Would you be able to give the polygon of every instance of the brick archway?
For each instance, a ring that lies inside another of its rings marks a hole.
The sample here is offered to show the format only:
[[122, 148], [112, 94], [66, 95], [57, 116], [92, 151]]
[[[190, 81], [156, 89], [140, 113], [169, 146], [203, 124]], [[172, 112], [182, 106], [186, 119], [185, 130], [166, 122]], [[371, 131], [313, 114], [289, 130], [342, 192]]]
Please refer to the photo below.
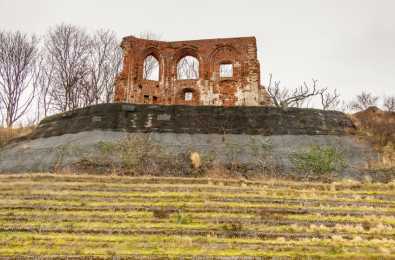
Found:
[[138, 71], [138, 78], [144, 80], [143, 74], [144, 67], [144, 63], [147, 57], [152, 56], [158, 61], [159, 65], [159, 74], [158, 81], [161, 81], [163, 72], [164, 70], [164, 64], [162, 55], [160, 53], [159, 49], [158, 49], [154, 47], [148, 47], [143, 51], [139, 60]]
[[199, 75], [198, 79], [200, 79], [201, 78], [203, 74], [203, 70], [204, 62], [201, 56], [198, 51], [195, 47], [183, 47], [177, 51], [173, 57], [172, 70], [172, 74], [178, 81], [177, 74], [177, 66], [181, 59], [185, 57], [190, 56], [196, 58], [199, 63], [199, 68], [198, 75]]

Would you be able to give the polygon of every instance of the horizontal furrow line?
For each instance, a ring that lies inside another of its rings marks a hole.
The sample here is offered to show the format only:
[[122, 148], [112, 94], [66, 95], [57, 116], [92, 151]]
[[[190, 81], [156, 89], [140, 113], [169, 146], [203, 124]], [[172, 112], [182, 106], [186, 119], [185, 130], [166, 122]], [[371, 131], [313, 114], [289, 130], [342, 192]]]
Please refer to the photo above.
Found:
[[[352, 240], [357, 236], [365, 240], [377, 239], [377, 234], [366, 234], [339, 232], [334, 233], [306, 232], [299, 233], [264, 231], [253, 231], [249, 230], [245, 231], [228, 231], [205, 229], [171, 229], [163, 228], [141, 229], [128, 229], [124, 228], [112, 229], [78, 229], [71, 229], [55, 227], [25, 227], [21, 226], [15, 227], [4, 227], [0, 226], [0, 232], [26, 232], [43, 234], [45, 233], [84, 234], [100, 234], [123, 235], [149, 235], [172, 236], [176, 235], [179, 236], [210, 236], [222, 238], [245, 238], [272, 239], [283, 238], [293, 240], [311, 238], [320, 239], [330, 239], [335, 236], [340, 237], [345, 240]], [[381, 234], [379, 239], [394, 239], [394, 234]]]
[[334, 183], [306, 182], [296, 182], [276, 179], [260, 180], [259, 181], [240, 179], [241, 180], [233, 179], [203, 178], [179, 177], [150, 177], [108, 176], [86, 175], [78, 175], [72, 176], [48, 174], [32, 174], [28, 175], [0, 175], [0, 182], [19, 182], [23, 181], [40, 182], [51, 182], [55, 181], [70, 182], [87, 182], [110, 183], [117, 183], [121, 182], [125, 184], [140, 184], [144, 183], [149, 184], [208, 184], [206, 183], [218, 184], [228, 186], [250, 185], [255, 186], [270, 186], [278, 188], [286, 188], [290, 187], [299, 189], [301, 187], [310, 189], [327, 190], [334, 186], [340, 189], [375, 189], [379, 190], [388, 189], [393, 189], [394, 185], [393, 183], [388, 184], [382, 183], [364, 183], [348, 181]]
[[[326, 211], [321, 209], [308, 209], [276, 208], [272, 207], [264, 208], [243, 208], [217, 207], [207, 207], [183, 207], [183, 212], [193, 212], [208, 213], [212, 212], [233, 213], [271, 214], [320, 214], [326, 216], [391, 216], [395, 216], [395, 214], [391, 212], [368, 211], [370, 212], [363, 211], [331, 210]], [[52, 210], [73, 211], [77, 210], [82, 211], [120, 211], [124, 212], [131, 211], [150, 211], [163, 210], [172, 212], [176, 212], [181, 208], [172, 206], [108, 206], [92, 207], [70, 206], [38, 205], [0, 205], [0, 210], [5, 210], [22, 209], [27, 210], [31, 209], [38, 210]]]
[[212, 195], [210, 194], [201, 194], [201, 196], [193, 195], [178, 196], [170, 195], [148, 196], [140, 196], [136, 195], [132, 196], [120, 196], [114, 195], [108, 196], [104, 196], [97, 194], [79, 194], [75, 195], [71, 194], [59, 195], [52, 193], [48, 194], [1, 194], [0, 204], [4, 201], [17, 199], [22, 200], [45, 200], [68, 201], [101, 202], [141, 202], [145, 201], [156, 202], [177, 202], [181, 200], [192, 202], [203, 202], [207, 201], [218, 202], [223, 202], [252, 203], [250, 204], [264, 203], [287, 204], [307, 206], [321, 205], [321, 204], [333, 206], [361, 206], [378, 207], [395, 208], [395, 201], [382, 200], [342, 199], [321, 199], [316, 197], [314, 198], [294, 198], [278, 197], [256, 196], [231, 197], [221, 196], [221, 194]]

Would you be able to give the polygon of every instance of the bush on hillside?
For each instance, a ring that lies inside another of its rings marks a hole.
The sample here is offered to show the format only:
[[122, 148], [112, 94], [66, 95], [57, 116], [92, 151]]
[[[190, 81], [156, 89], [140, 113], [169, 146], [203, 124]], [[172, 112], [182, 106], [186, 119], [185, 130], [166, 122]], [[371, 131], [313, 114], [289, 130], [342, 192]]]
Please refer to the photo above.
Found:
[[321, 147], [317, 145], [313, 145], [306, 151], [302, 151], [295, 153], [291, 156], [291, 160], [294, 165], [299, 171], [307, 174], [311, 173], [318, 174], [323, 174], [341, 171], [347, 164], [345, 159], [343, 153], [339, 151], [335, 148], [330, 146], [325, 146]]
[[371, 143], [380, 154], [381, 156], [381, 160], [374, 162], [369, 162], [369, 168], [373, 170], [391, 169], [395, 171], [395, 112], [386, 112], [376, 107], [370, 107], [365, 110], [352, 115], [352, 119], [358, 130], [357, 133], [360, 138]]
[[366, 110], [356, 113], [352, 115], [352, 119], [358, 130], [358, 134], [362, 137], [366, 138], [378, 148], [386, 147], [388, 145], [395, 144], [395, 112], [387, 112], [383, 111], [376, 107], [371, 107]]

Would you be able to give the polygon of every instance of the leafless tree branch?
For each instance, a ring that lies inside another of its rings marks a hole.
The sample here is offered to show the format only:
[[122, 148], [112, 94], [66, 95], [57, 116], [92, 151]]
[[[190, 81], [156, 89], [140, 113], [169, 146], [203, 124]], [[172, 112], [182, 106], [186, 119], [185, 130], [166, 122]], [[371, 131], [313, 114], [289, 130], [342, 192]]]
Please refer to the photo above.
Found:
[[53, 105], [56, 110], [63, 112], [69, 110], [73, 110], [83, 105], [81, 101], [82, 89], [88, 84], [87, 79], [89, 72], [89, 63], [90, 51], [92, 44], [91, 40], [84, 30], [72, 25], [62, 24], [49, 30], [45, 41], [47, 61], [53, 68], [53, 78], [50, 93]]
[[195, 57], [191, 56], [185, 56], [178, 62], [177, 67], [177, 78], [180, 79], [198, 79], [199, 77], [199, 62]]
[[341, 102], [340, 98], [340, 94], [337, 91], [337, 89], [334, 89], [334, 90], [332, 93], [327, 90], [319, 92], [320, 95], [322, 108], [324, 110], [334, 110], [339, 107], [339, 106]]
[[107, 30], [99, 30], [92, 37], [88, 66], [87, 84], [83, 84], [82, 106], [101, 103], [109, 103], [112, 99], [114, 86], [116, 77], [119, 72], [121, 66], [122, 54], [120, 47], [118, 46], [118, 42], [114, 32]]
[[350, 106], [352, 110], [361, 111], [361, 110], [365, 110], [371, 106], [377, 106], [377, 101], [378, 103], [379, 97], [377, 96], [375, 96], [371, 93], [365, 92], [360, 93], [362, 94], [357, 95], [355, 100], [351, 102]]
[[384, 100], [383, 104], [385, 109], [389, 112], [395, 112], [395, 96], [390, 96], [392, 97], [385, 97]]
[[5, 121], [7, 127], [12, 127], [14, 123], [24, 115], [30, 107], [35, 95], [35, 84], [33, 84], [35, 72], [35, 65], [37, 58], [38, 42], [35, 36], [30, 37], [18, 31], [14, 32], [0, 32], [0, 102], [5, 109], [4, 113]]
[[154, 56], [150, 55], [145, 58], [143, 66], [143, 78], [149, 80], [159, 80], [159, 72], [160, 74], [159, 67], [159, 62]]
[[275, 106], [280, 108], [295, 107], [302, 107], [308, 102], [311, 97], [319, 95], [327, 90], [326, 88], [321, 88], [323, 89], [318, 88], [318, 80], [313, 79], [311, 85], [305, 82], [300, 86], [292, 90], [287, 89], [280, 86], [280, 81], [272, 81], [272, 74], [269, 74], [269, 82], [267, 88], [268, 93], [272, 99]]

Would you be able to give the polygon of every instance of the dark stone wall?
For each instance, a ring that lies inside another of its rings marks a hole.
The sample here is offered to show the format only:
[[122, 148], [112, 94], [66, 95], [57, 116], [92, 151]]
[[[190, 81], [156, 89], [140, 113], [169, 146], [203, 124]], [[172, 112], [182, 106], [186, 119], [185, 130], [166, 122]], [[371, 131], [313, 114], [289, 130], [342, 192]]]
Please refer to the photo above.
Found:
[[229, 107], [207, 106], [174, 106], [140, 105], [116, 103], [114, 104], [102, 104], [55, 115], [44, 119], [28, 138], [48, 137], [97, 129], [133, 132], [155, 132], [217, 134], [277, 135], [343, 135], [353, 132], [355, 127], [349, 118], [341, 112], [291, 108], [284, 110], [272, 107]]

